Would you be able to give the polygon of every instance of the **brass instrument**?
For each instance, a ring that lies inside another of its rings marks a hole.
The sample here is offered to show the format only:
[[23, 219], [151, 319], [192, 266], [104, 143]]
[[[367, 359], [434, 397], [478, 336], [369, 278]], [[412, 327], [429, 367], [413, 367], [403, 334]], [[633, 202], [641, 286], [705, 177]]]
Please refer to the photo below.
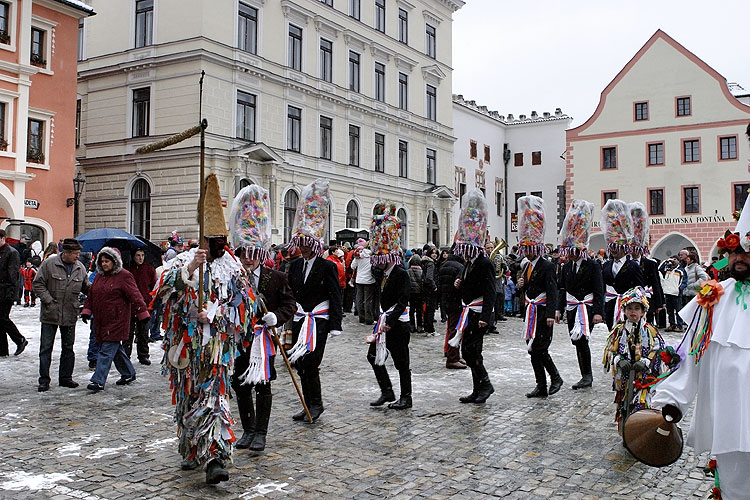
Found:
[[[503, 239], [500, 239], [496, 236], [493, 242], [494, 247], [489, 256], [489, 259], [494, 263], [496, 254], [508, 246], [507, 242]], [[495, 264], [496, 269], [496, 274], [495, 279], [502, 279], [502, 267], [504, 263], [504, 260], [501, 255], [501, 261]]]

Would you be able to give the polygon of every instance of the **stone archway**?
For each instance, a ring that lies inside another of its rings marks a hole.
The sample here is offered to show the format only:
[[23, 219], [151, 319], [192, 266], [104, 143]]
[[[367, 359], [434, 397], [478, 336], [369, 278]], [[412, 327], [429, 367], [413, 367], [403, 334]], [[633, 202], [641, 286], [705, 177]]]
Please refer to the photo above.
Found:
[[679, 251], [685, 248], [694, 248], [702, 262], [703, 260], [697, 245], [690, 239], [681, 233], [674, 232], [663, 237], [651, 248], [651, 257], [661, 260], [677, 255]]

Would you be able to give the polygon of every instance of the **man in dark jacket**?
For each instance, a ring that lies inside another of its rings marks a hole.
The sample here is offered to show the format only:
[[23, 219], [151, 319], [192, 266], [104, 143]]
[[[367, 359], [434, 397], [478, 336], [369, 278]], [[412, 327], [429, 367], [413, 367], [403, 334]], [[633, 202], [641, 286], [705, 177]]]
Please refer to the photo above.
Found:
[[16, 326], [9, 317], [10, 311], [15, 301], [19, 299], [18, 293], [19, 279], [21, 280], [19, 252], [7, 243], [5, 230], [0, 229], [0, 356], [9, 356], [8, 335], [17, 347], [14, 355], [20, 355], [28, 344], [27, 340], [21, 335]]
[[463, 259], [461, 256], [451, 253], [440, 269], [439, 274], [439, 287], [443, 303], [447, 316], [447, 326], [446, 335], [444, 343], [444, 353], [446, 357], [446, 368], [451, 369], [464, 369], [468, 366], [461, 361], [459, 348], [448, 345], [450, 340], [455, 336], [458, 322], [461, 315], [462, 307], [461, 294], [460, 290], [455, 287], [455, 281], [461, 277], [464, 270]]
[[624, 251], [618, 250], [612, 253], [611, 258], [604, 263], [602, 267], [603, 282], [605, 287], [606, 296], [605, 301], [605, 310], [607, 326], [611, 330], [620, 319], [615, 317], [619, 309], [617, 306], [620, 296], [630, 289], [639, 286], [644, 286], [645, 283], [641, 269], [637, 262], [627, 257]]
[[49, 390], [50, 378], [49, 371], [56, 332], [59, 327], [61, 337], [61, 351], [59, 371], [59, 386], [74, 388], [80, 385], [72, 379], [75, 357], [74, 351], [75, 327], [79, 312], [79, 293], [88, 291], [90, 285], [85, 267], [78, 260], [81, 246], [77, 240], [67, 237], [63, 242], [63, 252], [48, 258], [42, 264], [33, 283], [34, 292], [40, 298], [41, 304], [40, 317], [41, 325], [39, 382], [38, 391], [43, 392]]
[[[132, 259], [124, 268], [133, 275], [133, 277], [147, 307], [151, 302], [151, 294], [156, 282], [156, 273], [153, 265], [145, 261], [145, 253], [143, 249], [139, 248], [132, 253]], [[149, 324], [139, 321], [135, 315], [131, 315], [129, 336], [127, 340], [123, 342], [123, 347], [129, 358], [131, 356], [133, 340], [136, 342], [137, 356], [140, 364], [146, 365], [150, 365], [149, 338]]]
[[437, 276], [436, 269], [437, 249], [429, 245], [425, 245], [424, 251], [425, 255], [421, 258], [422, 276], [422, 295], [424, 306], [424, 314], [423, 323], [426, 335], [435, 334], [434, 320], [435, 306], [435, 294], [437, 290], [436, 280]]

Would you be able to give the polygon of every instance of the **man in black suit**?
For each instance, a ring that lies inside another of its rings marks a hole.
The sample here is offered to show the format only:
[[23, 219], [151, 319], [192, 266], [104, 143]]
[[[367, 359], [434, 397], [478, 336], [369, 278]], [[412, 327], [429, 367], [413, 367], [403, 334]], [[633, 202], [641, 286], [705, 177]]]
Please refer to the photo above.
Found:
[[661, 312], [665, 306], [665, 300], [661, 284], [661, 280], [657, 262], [645, 256], [648, 251], [650, 227], [649, 216], [645, 206], [640, 202], [631, 202], [628, 206], [633, 223], [633, 234], [630, 242], [632, 259], [639, 265], [643, 279], [643, 286], [646, 288], [650, 306], [647, 313], [647, 321], [654, 325], [655, 315]]
[[602, 275], [606, 293], [605, 304], [605, 312], [607, 325], [610, 331], [620, 318], [615, 318], [616, 313], [619, 308], [617, 306], [620, 296], [630, 289], [639, 286], [644, 286], [644, 279], [639, 264], [627, 256], [624, 250], [618, 249], [611, 253], [611, 258], [604, 263], [602, 269]]

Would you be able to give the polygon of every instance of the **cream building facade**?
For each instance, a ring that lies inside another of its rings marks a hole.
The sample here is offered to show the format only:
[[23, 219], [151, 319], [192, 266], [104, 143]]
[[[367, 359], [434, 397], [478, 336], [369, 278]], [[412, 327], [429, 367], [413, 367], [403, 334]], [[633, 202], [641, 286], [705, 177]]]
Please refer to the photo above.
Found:
[[[174, 229], [186, 238], [198, 236], [195, 215], [199, 186], [199, 139], [195, 137], [160, 151], [141, 155], [134, 153], [140, 147], [197, 125], [201, 116], [209, 120], [206, 132], [206, 167], [219, 176], [222, 193], [228, 206], [238, 189], [250, 182], [269, 188], [273, 207], [274, 243], [288, 241], [293, 213], [302, 187], [318, 177], [329, 179], [333, 199], [329, 233], [345, 228], [367, 227], [375, 203], [384, 199], [396, 203], [405, 225], [405, 247], [431, 241], [443, 245], [452, 235], [453, 138], [451, 99], [451, 15], [465, 3], [461, 0], [227, 0], [215, 3], [198, 0], [90, 0], [98, 15], [85, 21], [83, 59], [79, 64], [79, 95], [81, 111], [81, 143], [76, 155], [86, 176], [84, 228], [121, 227], [154, 240], [163, 240]], [[202, 116], [199, 109], [199, 75], [204, 70]]]
[[[743, 205], [750, 185], [750, 150], [745, 132], [750, 120], [750, 107], [731, 94], [725, 78], [665, 33], [659, 29], [603, 91], [596, 111], [585, 123], [567, 132], [566, 172], [567, 202], [578, 197], [593, 202], [598, 213], [607, 198], [614, 197], [630, 202], [641, 200], [649, 210], [651, 227], [651, 254], [660, 259], [676, 254], [683, 247], [694, 247], [704, 262], [716, 253], [715, 242], [727, 228], [733, 227], [732, 212]], [[602, 233], [592, 236], [591, 248], [602, 248], [604, 244]]]

